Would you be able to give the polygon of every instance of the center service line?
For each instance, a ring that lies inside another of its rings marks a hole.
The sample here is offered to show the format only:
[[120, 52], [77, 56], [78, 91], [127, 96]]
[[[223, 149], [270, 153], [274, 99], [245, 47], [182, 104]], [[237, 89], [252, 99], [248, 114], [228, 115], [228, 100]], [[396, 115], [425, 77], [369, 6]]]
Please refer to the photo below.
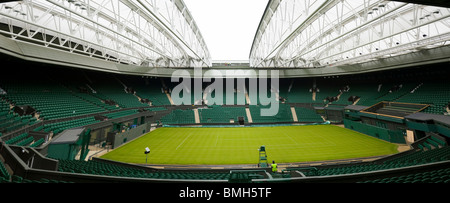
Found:
[[193, 134], [191, 132], [183, 141], [183, 142], [178, 145], [176, 149], [177, 151], [179, 147]]

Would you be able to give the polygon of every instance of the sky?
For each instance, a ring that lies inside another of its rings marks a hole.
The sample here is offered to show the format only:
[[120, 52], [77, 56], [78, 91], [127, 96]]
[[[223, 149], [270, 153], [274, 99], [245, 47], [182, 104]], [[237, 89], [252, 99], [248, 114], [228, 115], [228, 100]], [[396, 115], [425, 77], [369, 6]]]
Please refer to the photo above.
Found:
[[212, 60], [248, 60], [254, 37], [269, 0], [184, 0], [185, 4], [191, 13], [204, 39], [211, 54]]

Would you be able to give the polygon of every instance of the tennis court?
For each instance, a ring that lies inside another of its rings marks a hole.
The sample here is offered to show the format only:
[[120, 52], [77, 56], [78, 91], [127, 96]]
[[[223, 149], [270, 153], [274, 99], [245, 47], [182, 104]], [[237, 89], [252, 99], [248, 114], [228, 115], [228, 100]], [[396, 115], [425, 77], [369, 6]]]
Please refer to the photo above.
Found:
[[[257, 164], [259, 160], [259, 147], [265, 145], [269, 161], [274, 160], [279, 163], [319, 161], [345, 159], [386, 155], [397, 153], [397, 145], [393, 144], [347, 129], [331, 125], [312, 125], [310, 126], [255, 127], [210, 128], [206, 127], [189, 127], [185, 128], [177, 127], [170, 127], [160, 128], [138, 138], [102, 156], [101, 158], [130, 163], [146, 164], [146, 159], [148, 164], [215, 165], [250, 164]], [[151, 150], [147, 157], [144, 153], [146, 146]]]

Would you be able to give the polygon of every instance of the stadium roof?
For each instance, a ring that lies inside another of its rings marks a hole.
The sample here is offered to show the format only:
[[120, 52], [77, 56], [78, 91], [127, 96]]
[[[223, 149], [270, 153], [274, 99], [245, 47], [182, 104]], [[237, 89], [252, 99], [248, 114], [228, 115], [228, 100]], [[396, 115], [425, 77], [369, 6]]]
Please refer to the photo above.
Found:
[[[450, 49], [450, 4], [447, 0], [417, 1], [425, 5], [411, 4], [406, 1], [362, 0], [317, 0], [313, 1], [279, 0], [270, 0], [255, 35], [249, 57], [249, 67], [237, 66], [241, 69], [275, 68], [284, 70], [280, 73], [280, 77], [318, 76], [357, 73], [449, 61]], [[183, 0], [106, 0], [100, 1], [78, 0], [25, 0], [0, 3], [0, 52], [30, 60], [112, 72], [157, 76], [169, 76], [179, 68], [192, 68], [199, 67], [214, 68], [210, 53], [201, 33]]]
[[142, 0], [106, 0], [100, 1], [78, 0], [25, 0], [0, 4], [0, 23], [8, 25], [1, 29], [1, 33], [16, 40], [21, 40], [38, 43], [47, 48], [51, 47], [65, 50], [74, 53], [78, 53], [122, 63], [142, 66], [163, 67], [186, 67], [211, 66], [209, 52], [200, 32], [191, 15], [182, 0], [160, 0], [156, 1]]
[[256, 34], [250, 56], [250, 63], [251, 67], [292, 68], [304, 68], [337, 67], [363, 63], [438, 47], [447, 45], [450, 38], [450, 9], [446, 8], [394, 1], [374, 0], [370, 1], [364, 0], [320, 0], [316, 1], [270, 0]]

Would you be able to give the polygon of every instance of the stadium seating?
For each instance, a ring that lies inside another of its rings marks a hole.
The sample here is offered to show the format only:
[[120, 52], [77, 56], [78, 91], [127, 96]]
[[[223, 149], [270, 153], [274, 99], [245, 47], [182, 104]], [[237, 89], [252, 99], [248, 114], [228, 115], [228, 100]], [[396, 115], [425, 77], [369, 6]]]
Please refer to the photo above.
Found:
[[113, 83], [103, 83], [99, 85], [94, 86], [96, 87], [95, 88], [103, 98], [108, 98], [112, 100], [118, 104], [121, 108], [143, 107], [149, 107], [149, 105], [147, 104], [141, 103], [137, 97], [130, 93], [126, 93], [124, 89], [126, 89], [124, 87], [120, 87], [118, 83], [117, 84]]
[[137, 78], [121, 76], [120, 79], [124, 84], [130, 87], [137, 92], [135, 94], [144, 99], [148, 99], [152, 102], [152, 106], [156, 106], [171, 105], [166, 94], [165, 95], [164, 89], [162, 85], [162, 81], [159, 79], [145, 78], [141, 78], [138, 80], [135, 79]]
[[238, 117], [244, 117], [245, 120], [248, 121], [246, 114], [245, 108], [243, 107], [232, 107], [212, 106], [208, 107], [210, 108], [204, 109], [198, 109], [201, 123], [230, 123], [230, 120], [234, 120], [236, 124], [238, 120]]
[[41, 146], [43, 143], [44, 145], [45, 140], [42, 138], [38, 140], [31, 144], [30, 147], [35, 148]]
[[324, 122], [323, 118], [313, 110], [311, 109], [299, 107], [295, 107], [296, 115], [297, 113], [297, 118], [299, 122]]
[[344, 124], [346, 128], [354, 130], [376, 138], [384, 140], [393, 143], [405, 144], [405, 141], [404, 136], [402, 132], [398, 130], [393, 130], [387, 129], [384, 127], [376, 126], [360, 122], [354, 121], [348, 119], [344, 119]]
[[9, 181], [11, 177], [11, 176], [7, 170], [3, 162], [3, 161], [0, 160], [0, 183], [5, 182], [9, 182]]
[[[373, 101], [377, 103], [383, 101], [396, 101], [400, 98], [409, 93], [415, 88], [419, 85], [419, 83], [413, 82], [408, 82], [410, 83], [394, 84], [390, 84], [386, 86], [389, 87], [389, 90], [382, 96]], [[401, 84], [401, 88], [397, 90], [396, 91], [395, 88], [398, 84], [399, 87]], [[394, 88], [394, 90], [391, 91], [391, 88]]]
[[32, 115], [27, 115], [21, 116], [11, 110], [10, 109], [10, 104], [4, 100], [0, 100], [0, 133], [2, 132], [7, 133], [21, 128], [27, 125], [32, 125], [38, 122], [39, 122], [36, 118], [31, 116]]
[[53, 132], [54, 134], [55, 135], [56, 135], [64, 131], [64, 130], [74, 128], [88, 125], [93, 124], [100, 122], [93, 117], [85, 117], [87, 118], [75, 119], [77, 120], [72, 120], [56, 123], [47, 124], [42, 127], [39, 127], [33, 130], [36, 131]]
[[292, 80], [292, 86], [289, 85], [289, 87], [284, 86], [283, 89], [287, 89], [288, 92], [286, 97], [288, 103], [313, 103], [312, 96], [312, 92], [309, 91], [312, 87], [312, 82], [310, 83], [306, 80]]
[[121, 108], [114, 105], [110, 105], [103, 102], [102, 103], [102, 99], [104, 101], [107, 99], [103, 98], [104, 99], [99, 98], [98, 95], [90, 93], [80, 93], [74, 92], [73, 94], [78, 97], [91, 103], [92, 103], [97, 106], [104, 108], [104, 109], [109, 111], [116, 110], [120, 109]]
[[161, 118], [161, 122], [164, 124], [193, 124], [195, 123], [195, 119], [193, 110], [183, 110], [177, 109], [168, 114]]
[[[268, 178], [255, 171], [250, 170], [237, 173], [210, 171], [201, 172], [183, 171], [163, 171], [147, 172], [141, 169], [96, 161], [59, 160], [59, 171], [65, 172], [111, 176], [140, 178], [184, 180], [227, 180], [232, 183], [243, 182], [252, 182], [252, 180]], [[415, 166], [442, 161], [450, 160], [450, 147], [445, 146], [431, 150], [420, 150], [415, 152], [407, 153], [403, 155], [388, 159], [381, 163], [372, 162], [340, 166], [339, 165], [333, 166], [314, 168], [316, 170], [310, 170], [309, 168], [297, 169], [293, 168], [292, 170], [298, 170], [308, 177], [323, 176], [329, 176], [351, 174], [384, 170], [391, 169], [398, 169], [409, 166]], [[450, 178], [449, 173], [449, 168], [414, 174], [406, 174], [403, 176], [390, 178], [376, 179], [361, 182], [365, 183], [402, 182], [439, 183], [448, 182]], [[284, 179], [288, 180], [292, 177], [288, 174], [284, 172], [288, 171], [284, 169], [282, 174], [272, 174], [272, 178], [282, 181]]]
[[50, 82], [34, 83], [29, 83], [26, 82], [22, 83], [15, 83], [5, 86], [9, 93], [3, 97], [16, 105], [30, 105], [40, 113], [40, 118], [47, 120], [70, 117], [105, 111], [105, 109], [74, 96], [69, 90], [62, 87], [55, 83]]
[[444, 107], [450, 102], [450, 87], [447, 82], [439, 81], [434, 82], [425, 82], [418, 88], [414, 92], [410, 92], [398, 100], [396, 101], [399, 102], [411, 103], [428, 104], [432, 106], [424, 110], [424, 112], [434, 114], [443, 114], [445, 111]]
[[[318, 103], [327, 104], [331, 102], [326, 101], [326, 98], [329, 97], [336, 97], [340, 94], [339, 89], [344, 85], [339, 84], [327, 83], [321, 83], [317, 84], [318, 91], [316, 91], [316, 96], [314, 104], [315, 103]], [[335, 103], [333, 102], [332, 102], [330, 103]]]
[[108, 117], [109, 119], [113, 119], [122, 117], [130, 115], [136, 114], [139, 112], [136, 110], [124, 110], [126, 111], [122, 111], [113, 113], [104, 114], [104, 116]]
[[357, 173], [374, 171], [398, 168], [436, 162], [450, 160], [450, 146], [445, 146], [445, 147], [433, 149], [434, 150], [420, 150], [416, 152], [405, 154], [401, 156], [386, 160], [382, 163], [376, 163], [372, 162], [370, 163], [356, 164], [348, 166], [340, 166], [318, 169], [317, 174], [312, 172], [304, 175], [311, 176], [322, 176], [337, 175]]
[[35, 138], [31, 136], [30, 137], [28, 133], [23, 133], [19, 135], [11, 138], [11, 139], [5, 141], [5, 144], [12, 145], [21, 146], [38, 147], [44, 143], [46, 141], [42, 138], [38, 140], [35, 140]]
[[450, 183], [450, 168], [445, 168], [443, 169], [439, 169], [425, 172], [408, 174], [406, 175], [397, 176], [371, 180], [357, 182], [360, 183]]
[[95, 161], [77, 161], [59, 160], [59, 166], [58, 170], [62, 172], [66, 172], [86, 174], [90, 174], [108, 176], [129, 177], [138, 178], [161, 179], [184, 180], [224, 180], [233, 183], [238, 183], [251, 182], [252, 179], [262, 179], [266, 177], [260, 173], [265, 173], [264, 170], [223, 171], [209, 171], [207, 170], [203, 172], [197, 171], [161, 171], [147, 172], [142, 169], [132, 167], [122, 166], [110, 163]]
[[[222, 100], [220, 105], [243, 105], [246, 104], [245, 96], [244, 92], [236, 92], [236, 89], [232, 94], [228, 95], [227, 95], [226, 90], [223, 90], [222, 95]], [[214, 103], [214, 104], [210, 101], [214, 101], [211, 99], [216, 96], [216, 92], [212, 92], [214, 93], [208, 93], [210, 94], [204, 93], [205, 94], [206, 94], [205, 100], [205, 104], [210, 105], [208, 106], [214, 105], [218, 105], [220, 104]], [[231, 104], [227, 104], [227, 96], [230, 96], [230, 99], [232, 96], [233, 100], [231, 100]]]
[[280, 103], [279, 106], [279, 110], [277, 114], [273, 116], [262, 116], [261, 113], [261, 109], [268, 109], [271, 107], [269, 106], [250, 105], [249, 107], [254, 124], [255, 123], [267, 123], [288, 122], [293, 122], [292, 111], [291, 113], [290, 105], [288, 104], [284, 104]]
[[[81, 74], [79, 70], [71, 70], [70, 73], [75, 73], [70, 80], [61, 73], [52, 73], [54, 77], [16, 81], [13, 77], [0, 80], [1, 89], [8, 93], [0, 95], [0, 136], [5, 144], [18, 146], [37, 147], [44, 145], [45, 139], [35, 139], [28, 133], [19, 133], [13, 137], [9, 136], [10, 132], [26, 127], [41, 121], [30, 115], [20, 116], [10, 109], [10, 105], [29, 105], [36, 109], [46, 124], [28, 129], [40, 132], [53, 132], [55, 136], [67, 129], [99, 123], [91, 114], [103, 115], [110, 119], [114, 119], [137, 114], [143, 109], [154, 112], [164, 111], [159, 115], [155, 113], [163, 124], [195, 124], [194, 110], [183, 107], [169, 107], [170, 103], [165, 93], [162, 79], [149, 79], [138, 76], [115, 75], [98, 72], [88, 72]], [[360, 80], [349, 77], [345, 80], [317, 78], [316, 85], [321, 90], [315, 93], [315, 101], [311, 90], [314, 81], [309, 78], [286, 79], [280, 81], [280, 97], [287, 100], [279, 102], [279, 113], [270, 117], [261, 116], [260, 110], [268, 107], [259, 105], [231, 106], [209, 105], [198, 109], [201, 123], [229, 123], [233, 119], [236, 124], [238, 117], [244, 117], [247, 122], [246, 108], [249, 108], [254, 123], [293, 123], [291, 106], [295, 106], [298, 122], [324, 122], [323, 118], [313, 110], [313, 106], [343, 106], [350, 105], [349, 96], [356, 96], [360, 98], [356, 105], [370, 106], [382, 101], [429, 104], [426, 113], [443, 114], [445, 105], [450, 101], [450, 87], [447, 81], [425, 80], [421, 82], [410, 79], [400, 80]], [[161, 170], [149, 173], [135, 168], [122, 168], [118, 165], [96, 162], [68, 161], [60, 160], [60, 171], [110, 176], [163, 179], [200, 180], [227, 180], [231, 182], [248, 182], [252, 179], [263, 178], [260, 174], [252, 172], [247, 173], [170, 171]], [[445, 142], [430, 137], [417, 145], [418, 151], [380, 162], [317, 167], [317, 171], [303, 174], [309, 177], [351, 174], [399, 168], [449, 160], [450, 151]], [[446, 182], [446, 170], [437, 170], [428, 174], [444, 174], [438, 178], [427, 179], [428, 173], [415, 173], [412, 180], [410, 175], [389, 178], [375, 179], [367, 182]], [[366, 129], [365, 134], [396, 143], [400, 140], [405, 140], [402, 133], [390, 132], [375, 126], [367, 126], [354, 121], [349, 123], [356, 129]], [[0, 166], [0, 181], [13, 182], [59, 182], [51, 179], [28, 180], [21, 177], [7, 174], [4, 166]], [[324, 101], [325, 97], [340, 96], [339, 100], [331, 102]], [[397, 107], [388, 106], [378, 111], [395, 111]], [[140, 102], [138, 97], [152, 101], [152, 106]], [[272, 176], [272, 178], [289, 179], [287, 174]], [[135, 94], [126, 92], [125, 87], [133, 88]], [[341, 93], [340, 89], [347, 84], [349, 89]], [[242, 93], [234, 93], [234, 104], [237, 104], [237, 95]], [[107, 99], [113, 101], [118, 105], [106, 104]], [[55, 122], [55, 120], [65, 118], [63, 122]], [[400, 84], [401, 88], [391, 90]], [[405, 112], [414, 110], [400, 109]], [[81, 92], [80, 87], [87, 88]], [[168, 84], [172, 89], [174, 84]], [[261, 103], [258, 97], [257, 103]]]
[[4, 182], [7, 183], [48, 183], [52, 184], [61, 183], [72, 183], [74, 182], [66, 181], [61, 181], [52, 179], [42, 178], [38, 180], [34, 180], [24, 179], [23, 177], [19, 176], [13, 175], [10, 182], [8, 181]]
[[67, 172], [98, 175], [113, 176], [127, 177], [142, 178], [165, 179], [174, 179], [207, 180], [228, 180], [230, 177], [229, 172], [168, 172], [164, 171], [156, 172], [147, 172], [142, 169], [139, 169], [131, 167], [123, 166], [95, 161], [59, 160], [59, 166], [58, 170], [63, 172]]

